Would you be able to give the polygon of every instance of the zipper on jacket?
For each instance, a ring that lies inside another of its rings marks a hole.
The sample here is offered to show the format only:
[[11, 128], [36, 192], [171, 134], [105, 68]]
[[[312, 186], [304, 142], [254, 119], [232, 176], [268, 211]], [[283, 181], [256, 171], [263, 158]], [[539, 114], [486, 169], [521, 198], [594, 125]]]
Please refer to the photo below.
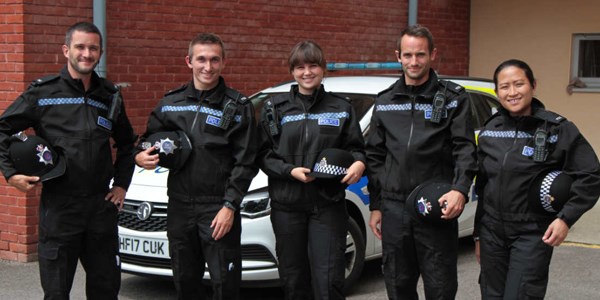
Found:
[[[504, 170], [508, 159], [508, 155], [513, 151], [517, 143], [519, 130], [520, 121], [517, 121], [514, 134], [513, 143], [509, 150], [505, 152], [502, 162], [501, 168], [500, 179], [500, 187], [504, 186], [504, 176], [505, 178]], [[499, 213], [502, 213], [503, 209], [502, 205], [503, 201], [500, 199], [503, 199], [503, 193], [502, 189], [499, 189], [499, 200], [497, 204], [498, 206], [497, 208]]]
[[[203, 99], [205, 99], [206, 98], [205, 91], [200, 91], [198, 106], [192, 123], [190, 129], [190, 133], [193, 133], [199, 116], [200, 111], [201, 111]], [[193, 194], [192, 190], [194, 186], [192, 181], [193, 175], [193, 169], [195, 168], [191, 167], [193, 168], [188, 168], [188, 172], [190, 172], [189, 176], [185, 176], [188, 178], [188, 197], [193, 200]], [[191, 201], [192, 205], [196, 203], [193, 201]], [[194, 148], [194, 145], [192, 145], [192, 148]], [[202, 97], [204, 94], [204, 98]]]
[[[304, 115], [303, 125], [302, 129], [303, 131], [304, 141], [302, 141], [303, 155], [303, 164], [310, 167], [307, 160], [308, 155], [307, 150], [308, 152], [308, 144], [309, 134], [308, 129], [309, 113], [305, 104], [303, 100], [301, 99], [293, 99], [300, 102], [303, 109]], [[317, 204], [315, 198], [316, 197], [308, 197], [312, 199], [313, 211], [317, 211]], [[302, 190], [306, 191], [306, 188]], [[304, 195], [307, 196], [309, 195]]]
[[[409, 136], [406, 148], [406, 155], [409, 160], [410, 158], [410, 153], [411, 143], [414, 131], [414, 119], [415, 109], [416, 95], [410, 95], [411, 105], [411, 120], [409, 132]], [[415, 185], [415, 176], [412, 176], [412, 172], [411, 163], [405, 165], [407, 165], [407, 174], [409, 174], [409, 183], [411, 187]]]
[[[303, 155], [303, 162], [304, 166], [308, 166], [310, 170], [312, 167], [307, 160], [308, 156], [308, 151], [309, 139], [310, 135], [308, 130], [309, 122], [310, 108], [316, 104], [318, 92], [313, 92], [312, 98], [312, 102], [310, 103], [308, 109], [304, 100], [297, 98], [299, 96], [294, 96], [294, 100], [300, 102], [303, 109], [304, 117], [302, 130], [303, 130], [304, 141], [302, 141]], [[307, 195], [306, 191], [309, 189], [303, 189], [306, 197], [310, 198], [312, 203], [313, 209], [312, 208], [313, 213], [318, 213], [318, 207], [316, 197], [312, 197], [311, 195]]]
[[[88, 105], [88, 102], [87, 91], [84, 90], [83, 96], [84, 104], [84, 108], [86, 117], [87, 133], [87, 138], [90, 139], [84, 143], [87, 144], [87, 148], [86, 159], [84, 159], [88, 162], [88, 166], [87, 169], [89, 170], [93, 170], [93, 163], [94, 163], [91, 158], [92, 156], [91, 154], [93, 150], [92, 143], [91, 144], [92, 136], [92, 129], [93, 131], [90, 121], [89, 110], [92, 106]], [[92, 123], [95, 120], [91, 120]]]
[[198, 105], [198, 109], [197, 109], [191, 126], [190, 131], [191, 132], [193, 132], [195, 126], [200, 112], [201, 111], [203, 98], [202, 97], [204, 93], [203, 91], [200, 91], [200, 93]]

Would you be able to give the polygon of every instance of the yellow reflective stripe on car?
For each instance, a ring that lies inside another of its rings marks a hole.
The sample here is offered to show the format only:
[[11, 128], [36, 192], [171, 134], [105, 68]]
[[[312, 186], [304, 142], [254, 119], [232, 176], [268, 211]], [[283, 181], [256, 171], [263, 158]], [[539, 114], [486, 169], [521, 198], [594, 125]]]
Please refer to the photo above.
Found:
[[493, 96], [496, 97], [496, 93], [495, 93], [494, 89], [490, 88], [480, 87], [474, 86], [470, 86], [464, 85], [463, 87], [468, 90], [477, 91], [485, 93]]

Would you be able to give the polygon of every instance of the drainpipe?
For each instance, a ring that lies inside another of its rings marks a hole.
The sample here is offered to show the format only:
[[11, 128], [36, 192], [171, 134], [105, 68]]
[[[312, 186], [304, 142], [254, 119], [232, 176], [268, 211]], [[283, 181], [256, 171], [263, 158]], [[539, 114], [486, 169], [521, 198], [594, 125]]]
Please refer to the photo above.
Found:
[[100, 31], [102, 35], [103, 39], [102, 45], [103, 53], [97, 66], [96, 69], [97, 74], [101, 77], [106, 77], [106, 56], [107, 58], [106, 51], [107, 36], [106, 31], [106, 0], [93, 0], [93, 23], [97, 26]]
[[409, 26], [417, 24], [418, 4], [418, 0], [409, 0], [408, 9], [408, 24]]

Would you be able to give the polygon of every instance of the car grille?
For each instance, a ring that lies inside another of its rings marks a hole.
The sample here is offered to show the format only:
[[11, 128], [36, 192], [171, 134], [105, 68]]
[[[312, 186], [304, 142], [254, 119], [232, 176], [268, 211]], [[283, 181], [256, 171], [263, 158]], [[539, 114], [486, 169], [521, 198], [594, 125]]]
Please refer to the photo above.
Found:
[[137, 266], [150, 267], [166, 269], [171, 269], [171, 260], [162, 258], [151, 257], [141, 256], [129, 254], [120, 254], [121, 262], [125, 263], [129, 263]]
[[[136, 255], [126, 254], [120, 254], [122, 262], [127, 263], [133, 264], [138, 266], [159, 268], [170, 269], [171, 267], [170, 259], [140, 256]], [[267, 261], [275, 264], [276, 262], [275, 258], [271, 254], [268, 249], [263, 246], [259, 245], [242, 245], [242, 260]]]
[[[145, 220], [140, 220], [137, 216], [137, 210], [144, 201], [126, 199], [124, 205], [123, 209], [119, 215], [119, 226], [136, 231], [152, 232], [167, 231], [167, 204], [162, 204], [152, 203], [153, 210], [150, 217]], [[121, 254], [121, 260], [123, 262], [146, 267], [167, 268], [171, 268], [170, 259], [141, 256], [129, 254]], [[242, 260], [265, 261], [276, 263], [276, 260], [269, 250], [263, 246], [259, 245], [242, 245]]]
[[271, 262], [276, 263], [275, 259], [268, 250], [264, 246], [258, 245], [242, 245], [242, 259], [244, 260], [267, 261]]
[[124, 228], [139, 231], [151, 232], [166, 231], [167, 229], [167, 204], [157, 203], [152, 203], [152, 212], [149, 218], [145, 220], [142, 220], [137, 217], [137, 210], [144, 201], [125, 199], [123, 209], [119, 214], [118, 225]]

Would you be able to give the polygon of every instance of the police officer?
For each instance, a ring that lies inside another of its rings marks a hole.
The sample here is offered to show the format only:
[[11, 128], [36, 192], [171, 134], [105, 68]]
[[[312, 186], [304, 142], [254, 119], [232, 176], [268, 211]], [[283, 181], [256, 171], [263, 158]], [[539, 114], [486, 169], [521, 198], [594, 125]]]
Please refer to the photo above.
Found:
[[[378, 94], [367, 139], [367, 152], [371, 216], [369, 225], [376, 236], [382, 240], [383, 252], [383, 271], [389, 299], [418, 299], [416, 288], [418, 279], [422, 274], [426, 299], [454, 299], [457, 289], [457, 261], [458, 233], [456, 217], [462, 212], [476, 169], [476, 151], [468, 97], [463, 88], [451, 82], [440, 80], [430, 66], [437, 56], [433, 38], [428, 29], [419, 25], [414, 25], [402, 30], [396, 53], [398, 60], [402, 64], [403, 74], [396, 83]], [[441, 218], [448, 220], [441, 225], [411, 219], [404, 203], [412, 190], [427, 180], [439, 180], [451, 183], [451, 189], [437, 200], [441, 207], [446, 207]]]
[[[213, 289], [213, 299], [238, 299], [241, 276], [241, 227], [240, 204], [258, 168], [254, 167], [256, 128], [253, 105], [237, 91], [228, 87], [220, 74], [225, 66], [225, 52], [223, 42], [219, 36], [209, 33], [201, 33], [190, 42], [186, 62], [194, 77], [190, 83], [165, 94], [149, 117], [147, 129], [140, 144], [151, 134], [164, 131], [183, 131], [190, 139], [192, 150], [182, 169], [170, 170], [167, 184], [169, 198], [167, 232], [174, 279], [179, 299], [205, 299], [204, 290], [200, 284], [207, 263]], [[153, 153], [156, 149], [151, 147], [137, 153], [135, 159], [138, 165], [147, 169], [154, 169], [159, 163], [159, 155]]]
[[[0, 167], [9, 184], [24, 192], [33, 189], [39, 181], [40, 177], [21, 175], [8, 158], [9, 136], [32, 126], [38, 136], [46, 140], [67, 163], [66, 172], [60, 177], [44, 181], [40, 203], [39, 238], [38, 250], [41, 282], [46, 299], [68, 299], [78, 261], [80, 260], [86, 272], [86, 293], [89, 299], [117, 299], [120, 283], [120, 261], [118, 255], [117, 215], [131, 180], [134, 164], [132, 153], [136, 138], [116, 89], [112, 83], [98, 76], [94, 71], [102, 53], [102, 37], [97, 27], [90, 23], [82, 22], [70, 27], [66, 33], [66, 39], [62, 49], [68, 63], [60, 73], [35, 80], [28, 89], [11, 104], [0, 118]], [[114, 139], [117, 148], [116, 159], [113, 164], [110, 139]], [[113, 186], [109, 188], [110, 180], [114, 177]]]
[[[288, 59], [289, 70], [298, 84], [292, 85], [290, 92], [266, 100], [262, 110], [260, 126], [261, 144], [257, 160], [261, 168], [269, 176], [269, 193], [272, 203], [271, 220], [276, 239], [279, 275], [284, 288], [285, 299], [343, 299], [344, 261], [348, 215], [344, 201], [346, 185], [355, 183], [360, 179], [365, 168], [364, 143], [356, 114], [348, 100], [337, 95], [325, 91], [321, 83], [326, 69], [326, 62], [322, 49], [315, 42], [308, 40], [299, 43], [293, 47]], [[337, 179], [317, 179], [310, 174], [321, 152], [328, 148], [344, 149], [351, 153], [349, 166], [346, 174]]]
[[[479, 150], [480, 170], [477, 176], [476, 187], [479, 198], [475, 225], [476, 253], [481, 264], [480, 284], [482, 299], [543, 299], [546, 291], [550, 261], [554, 247], [559, 246], [567, 236], [569, 228], [588, 210], [593, 207], [600, 195], [600, 166], [597, 157], [592, 148], [573, 123], [553, 112], [545, 110], [543, 103], [533, 96], [536, 86], [532, 70], [525, 62], [513, 59], [501, 63], [494, 72], [494, 83], [502, 108], [490, 118], [479, 135]], [[563, 208], [551, 214], [534, 209], [541, 204], [528, 199], [528, 192], [538, 174], [544, 174], [549, 170], [558, 170], [573, 179]]]

